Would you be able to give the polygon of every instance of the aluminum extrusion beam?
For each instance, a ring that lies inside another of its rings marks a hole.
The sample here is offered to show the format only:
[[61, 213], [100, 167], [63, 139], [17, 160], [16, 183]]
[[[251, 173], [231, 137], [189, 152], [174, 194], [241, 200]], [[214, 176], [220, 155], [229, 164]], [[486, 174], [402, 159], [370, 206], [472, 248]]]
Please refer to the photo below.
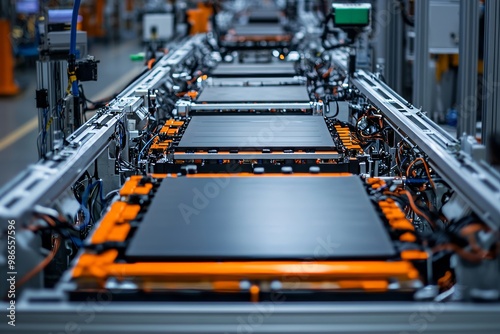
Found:
[[69, 145], [49, 159], [39, 161], [38, 163], [30, 166], [5, 186], [0, 194], [0, 217], [11, 219], [22, 219], [31, 213], [35, 205], [51, 205], [65, 190], [69, 189], [76, 180], [93, 162], [104, 150], [108, 146], [115, 129], [115, 125], [124, 115], [123, 113], [97, 115], [87, 122], [80, 131], [75, 132], [72, 136], [68, 138]]
[[496, 135], [500, 135], [500, 55], [498, 51], [500, 50], [500, 1], [488, 0], [486, 3], [486, 8], [485, 13], [486, 17], [485, 28], [485, 52], [484, 75], [483, 95], [485, 99], [483, 106], [482, 133], [483, 142], [485, 142], [488, 150], [489, 141], [490, 137]]
[[415, 35], [415, 60], [413, 66], [414, 83], [413, 88], [413, 104], [418, 107], [426, 111], [430, 110], [431, 104], [431, 99], [429, 95], [429, 20], [430, 0], [420, 0], [415, 2]]
[[463, 133], [474, 136], [476, 135], [476, 124], [478, 99], [477, 94], [477, 70], [478, 58], [479, 36], [479, 2], [476, 0], [465, 0], [460, 2], [460, 17], [459, 74], [459, 93], [458, 116], [458, 126], [457, 135], [460, 139]]
[[384, 35], [379, 31], [380, 37], [385, 38], [385, 64], [384, 77], [386, 78], [388, 85], [392, 87], [397, 92], [401, 94], [403, 87], [404, 55], [404, 47], [403, 45], [405, 29], [401, 14], [396, 6], [394, 1], [388, 0], [386, 3], [385, 13], [381, 11], [388, 16], [380, 18], [388, 21], [384, 22], [380, 22], [378, 29], [383, 29]]

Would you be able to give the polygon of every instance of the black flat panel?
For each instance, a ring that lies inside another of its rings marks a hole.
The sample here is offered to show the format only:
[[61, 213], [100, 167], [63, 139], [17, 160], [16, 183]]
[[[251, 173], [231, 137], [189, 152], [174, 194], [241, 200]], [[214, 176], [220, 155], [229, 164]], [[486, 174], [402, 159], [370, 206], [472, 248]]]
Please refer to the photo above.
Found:
[[287, 62], [276, 62], [278, 63], [260, 64], [230, 64], [224, 63], [220, 64], [212, 71], [211, 75], [215, 77], [234, 77], [253, 76], [251, 77], [260, 76], [294, 76], [296, 73], [293, 63]]
[[193, 148], [232, 148], [242, 150], [252, 150], [266, 148], [272, 149], [289, 148], [335, 148], [335, 144], [322, 117], [316, 116], [289, 116], [241, 115], [233, 116], [193, 116], [178, 146], [182, 149]]
[[126, 256], [131, 260], [239, 260], [348, 259], [383, 258], [393, 256], [395, 252], [387, 233], [368, 198], [358, 177], [276, 177], [212, 178], [165, 178], [126, 252]]
[[264, 103], [277, 103], [281, 102], [306, 103], [311, 101], [306, 86], [293, 86], [265, 86], [231, 87], [209, 86], [205, 87], [197, 98], [197, 102], [216, 103], [251, 103], [255, 102]]
[[279, 10], [275, 9], [256, 9], [251, 11], [249, 17], [248, 16], [248, 21], [250, 24], [250, 26], [255, 24], [256, 23], [271, 23], [278, 24], [280, 19], [280, 17], [282, 14]]
[[274, 16], [273, 14], [269, 15], [252, 15], [254, 14], [250, 15], [248, 21], [250, 24], [261, 23], [270, 23], [279, 24], [279, 16]]
[[281, 36], [287, 34], [281, 25], [275, 24], [251, 24], [247, 25], [241, 25], [233, 27], [237, 36], [261, 36], [265, 37], [272, 36]]

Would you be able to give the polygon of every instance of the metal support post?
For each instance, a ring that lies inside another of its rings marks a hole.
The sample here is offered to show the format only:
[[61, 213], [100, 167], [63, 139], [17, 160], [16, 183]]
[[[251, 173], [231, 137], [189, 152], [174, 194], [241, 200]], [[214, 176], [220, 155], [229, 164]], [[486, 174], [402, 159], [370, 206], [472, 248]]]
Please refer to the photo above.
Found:
[[386, 4], [387, 18], [387, 26], [385, 30], [386, 46], [385, 55], [386, 53], [385, 66], [385, 78], [388, 85], [394, 89], [397, 93], [402, 94], [403, 82], [403, 72], [404, 50], [403, 43], [405, 30], [403, 21], [399, 9], [398, 4], [393, 0], [388, 0]]
[[457, 135], [459, 139], [464, 133], [472, 136], [476, 136], [476, 126], [478, 98], [477, 93], [477, 71], [478, 57], [479, 35], [479, 0], [463, 0], [460, 5], [460, 10], [459, 65], [459, 83], [458, 126]]
[[[50, 60], [48, 61], [37, 61], [37, 90], [46, 89], [48, 93], [48, 108], [38, 110], [39, 120], [39, 125], [40, 137], [38, 142], [39, 152], [39, 158], [42, 158], [46, 153], [55, 149], [59, 149], [63, 144], [64, 133], [62, 132], [64, 129], [60, 119], [63, 114], [63, 105], [61, 102], [66, 94], [67, 82], [67, 74], [66, 76], [67, 64], [65, 60]], [[71, 115], [66, 115], [65, 122], [71, 122]]]
[[485, 40], [484, 79], [483, 96], [484, 100], [483, 107], [482, 130], [482, 135], [483, 141], [488, 147], [491, 136], [498, 135], [500, 131], [500, 52], [499, 54], [500, 46], [500, 1], [496, 0], [487, 0], [485, 12]]
[[415, 60], [413, 66], [414, 81], [413, 92], [413, 103], [417, 108], [421, 108], [425, 111], [431, 111], [431, 98], [429, 92], [430, 81], [429, 78], [429, 18], [430, 0], [420, 0], [415, 2]]

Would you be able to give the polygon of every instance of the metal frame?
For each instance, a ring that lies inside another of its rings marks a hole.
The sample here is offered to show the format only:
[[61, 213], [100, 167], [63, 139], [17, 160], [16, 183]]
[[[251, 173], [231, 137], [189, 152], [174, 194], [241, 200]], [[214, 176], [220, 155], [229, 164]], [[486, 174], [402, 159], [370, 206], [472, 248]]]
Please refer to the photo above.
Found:
[[482, 131], [482, 137], [488, 149], [490, 136], [499, 135], [500, 127], [500, 55], [497, 50], [500, 50], [500, 1], [488, 0], [486, 3], [486, 9], [485, 13], [486, 17], [485, 28], [485, 51], [484, 76], [483, 95], [485, 99], [483, 106]]
[[11, 219], [20, 219], [25, 218], [31, 214], [33, 209], [37, 204], [44, 205], [49, 205], [59, 197], [61, 193], [68, 189], [105, 149], [110, 144], [110, 139], [114, 132], [115, 124], [126, 115], [118, 112], [118, 114], [109, 114], [97, 115], [84, 125], [82, 130], [78, 131], [68, 139], [70, 144], [49, 159], [43, 160], [25, 170], [5, 186], [0, 193], [0, 217]]
[[461, 1], [460, 8], [460, 17], [459, 76], [459, 95], [457, 136], [460, 138], [464, 134], [475, 136], [476, 132], [477, 106], [477, 72], [479, 40], [479, 2], [476, 0]]

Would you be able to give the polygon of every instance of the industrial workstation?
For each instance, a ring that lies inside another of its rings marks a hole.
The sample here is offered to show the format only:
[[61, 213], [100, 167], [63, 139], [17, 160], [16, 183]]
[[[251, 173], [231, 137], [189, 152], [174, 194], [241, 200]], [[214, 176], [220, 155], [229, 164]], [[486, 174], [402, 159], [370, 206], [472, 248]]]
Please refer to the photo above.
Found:
[[0, 0], [0, 281], [1, 333], [47, 334], [52, 333], [427, 333], [500, 333], [500, 21], [500, 1], [494, 0], [170, 0]]

